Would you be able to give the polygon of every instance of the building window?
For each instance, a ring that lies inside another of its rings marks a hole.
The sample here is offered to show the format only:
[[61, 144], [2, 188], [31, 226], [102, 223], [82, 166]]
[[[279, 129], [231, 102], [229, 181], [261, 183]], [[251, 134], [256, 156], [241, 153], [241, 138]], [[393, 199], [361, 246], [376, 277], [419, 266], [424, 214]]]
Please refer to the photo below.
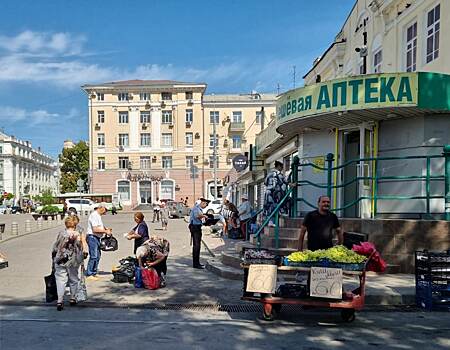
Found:
[[210, 138], [209, 147], [212, 148], [217, 147], [218, 145], [218, 140], [219, 136], [217, 133], [215, 138], [214, 139], [214, 134], [210, 134]]
[[235, 149], [240, 149], [241, 147], [242, 139], [241, 141], [241, 136], [237, 135], [233, 135], [235, 136], [232, 136], [232, 148]]
[[174, 199], [174, 183], [172, 180], [168, 180], [166, 179], [161, 181], [161, 189], [160, 198], [163, 199]]
[[104, 101], [104, 94], [102, 93], [98, 93], [96, 94], [97, 96], [97, 100], [100, 101]]
[[439, 54], [440, 18], [440, 5], [437, 5], [435, 8], [428, 12], [427, 19], [427, 41], [426, 60], [426, 64], [438, 58]]
[[191, 91], [187, 91], [186, 93], [185, 91], [185, 96], [186, 100], [190, 100], [193, 99], [193, 92]]
[[217, 156], [211, 155], [213, 156], [209, 156], [209, 166], [212, 170], [214, 167], [214, 157], [216, 157], [216, 169], [219, 168], [219, 157]]
[[124, 124], [128, 123], [128, 112], [126, 111], [122, 112], [119, 112], [119, 124]]
[[172, 93], [167, 92], [163, 92], [162, 94], [161, 92], [161, 97], [163, 101], [171, 101], [172, 99]]
[[119, 157], [119, 169], [128, 169], [129, 167], [129, 158], [127, 157]]
[[193, 110], [191, 109], [186, 109], [185, 119], [186, 123], [192, 124], [193, 122]]
[[172, 167], [172, 156], [162, 156], [162, 168], [167, 169], [171, 169]]
[[150, 99], [150, 93], [140, 93], [140, 100], [143, 101], [149, 101]]
[[149, 156], [141, 156], [140, 159], [140, 169], [145, 170], [147, 170], [151, 168], [151, 157]]
[[407, 28], [407, 32], [406, 55], [406, 71], [408, 72], [412, 72], [416, 71], [417, 53], [417, 23], [413, 24]]
[[210, 124], [219, 124], [219, 111], [210, 111]]
[[99, 157], [98, 160], [98, 164], [97, 169], [100, 170], [105, 170], [105, 158], [103, 157]]
[[162, 147], [172, 147], [173, 143], [172, 142], [172, 134], [170, 133], [162, 133], [162, 140], [161, 138], [162, 143]]
[[191, 132], [185, 134], [186, 147], [193, 147], [193, 133]]
[[98, 134], [97, 135], [97, 145], [100, 146], [105, 146], [105, 135], [104, 133], [100, 133]]
[[242, 112], [238, 111], [233, 111], [232, 116], [232, 122], [235, 123], [242, 123]]
[[143, 147], [151, 147], [151, 134], [149, 133], [141, 133], [140, 138], [140, 145]]
[[262, 115], [262, 111], [256, 111], [256, 119], [255, 117], [256, 124], [261, 124]]
[[375, 52], [373, 57], [374, 73], [379, 73], [381, 72], [382, 58], [382, 51], [380, 48], [379, 50]]
[[104, 123], [105, 121], [105, 116], [104, 111], [99, 111], [97, 112], [98, 116], [98, 123]]
[[171, 110], [163, 110], [162, 113], [162, 123], [165, 124], [171, 124], [173, 123], [172, 112]]
[[128, 101], [129, 99], [129, 94], [127, 93], [119, 93], [118, 96], [118, 100], [121, 101]]
[[129, 135], [127, 134], [119, 134], [119, 146], [121, 146], [128, 147], [129, 143]]
[[188, 169], [192, 169], [190, 168], [194, 165], [194, 161], [193, 156], [186, 156], [186, 168]]
[[150, 112], [146, 111], [141, 111], [140, 114], [140, 123], [150, 123]]
[[130, 200], [130, 185], [129, 181], [118, 181], [117, 186], [117, 191], [119, 194], [121, 202], [122, 201], [126, 201]]

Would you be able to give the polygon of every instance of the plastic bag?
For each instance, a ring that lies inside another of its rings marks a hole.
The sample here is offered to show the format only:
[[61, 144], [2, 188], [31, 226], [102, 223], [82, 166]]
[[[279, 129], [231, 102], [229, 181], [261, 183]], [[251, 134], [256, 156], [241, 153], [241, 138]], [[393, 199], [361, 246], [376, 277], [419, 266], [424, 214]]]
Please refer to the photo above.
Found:
[[142, 269], [138, 266], [136, 266], [135, 269], [135, 277], [134, 284], [135, 288], [144, 288], [144, 286], [142, 278]]
[[87, 292], [87, 290], [85, 280], [85, 272], [84, 265], [82, 265], [81, 270], [81, 276], [78, 287], [77, 293], [75, 297], [75, 299], [78, 301], [76, 302], [86, 301], [88, 297]]
[[353, 245], [352, 250], [359, 254], [366, 256], [370, 256], [373, 252], [373, 254], [370, 260], [367, 264], [366, 270], [376, 272], [384, 272], [387, 266], [387, 264], [381, 257], [374, 244], [370, 242], [362, 242], [358, 245]]
[[148, 289], [155, 290], [153, 289], [158, 289], [160, 286], [160, 280], [158, 275], [155, 269], [151, 268], [147, 268], [149, 269], [141, 269], [142, 279], [145, 288]]

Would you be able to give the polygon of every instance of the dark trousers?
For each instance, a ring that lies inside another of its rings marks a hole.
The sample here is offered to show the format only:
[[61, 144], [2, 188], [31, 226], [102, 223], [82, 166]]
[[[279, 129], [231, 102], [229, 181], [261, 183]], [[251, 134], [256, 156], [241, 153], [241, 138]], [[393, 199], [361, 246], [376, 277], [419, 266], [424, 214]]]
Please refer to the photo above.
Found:
[[153, 267], [157, 272], [159, 276], [160, 278], [162, 273], [163, 274], [166, 275], [167, 273], [167, 257], [165, 257], [161, 262], [153, 266]]
[[189, 227], [190, 230], [193, 243], [193, 254], [192, 252], [193, 258], [193, 266], [195, 267], [200, 265], [200, 251], [201, 247], [202, 231], [201, 229], [202, 225], [196, 225], [190, 224]]

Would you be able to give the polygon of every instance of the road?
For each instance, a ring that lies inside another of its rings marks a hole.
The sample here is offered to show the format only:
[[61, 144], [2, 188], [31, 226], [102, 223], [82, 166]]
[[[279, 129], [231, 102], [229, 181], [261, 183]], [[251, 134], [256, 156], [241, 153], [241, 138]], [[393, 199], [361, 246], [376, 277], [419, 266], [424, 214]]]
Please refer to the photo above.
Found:
[[[105, 225], [112, 227], [119, 242], [119, 250], [111, 253], [105, 253], [100, 264], [103, 280], [88, 284], [89, 302], [74, 308], [68, 306], [61, 312], [56, 311], [55, 305], [46, 305], [43, 301], [44, 295], [43, 276], [50, 272], [50, 248], [60, 227], [54, 228], [1, 243], [0, 250], [9, 257], [10, 267], [0, 271], [0, 350], [45, 349], [141, 349], [146, 346], [161, 349], [309, 349], [345, 349], [368, 348], [409, 349], [450, 349], [450, 313], [427, 313], [419, 311], [393, 310], [376, 311], [368, 309], [358, 313], [356, 321], [350, 324], [342, 322], [337, 312], [314, 310], [295, 310], [285, 309], [275, 322], [269, 323], [258, 320], [259, 314], [253, 305], [240, 301], [241, 282], [223, 279], [205, 270], [195, 270], [191, 268], [189, 237], [185, 223], [181, 220], [170, 220], [168, 232], [159, 231], [159, 225], [150, 223], [151, 233], [166, 236], [171, 243], [167, 288], [152, 291], [137, 289], [128, 284], [115, 284], [110, 281], [110, 269], [121, 258], [132, 253], [132, 243], [122, 237], [132, 226], [132, 214], [122, 214], [115, 216], [104, 216]], [[207, 251], [202, 251], [203, 259], [208, 257]]]

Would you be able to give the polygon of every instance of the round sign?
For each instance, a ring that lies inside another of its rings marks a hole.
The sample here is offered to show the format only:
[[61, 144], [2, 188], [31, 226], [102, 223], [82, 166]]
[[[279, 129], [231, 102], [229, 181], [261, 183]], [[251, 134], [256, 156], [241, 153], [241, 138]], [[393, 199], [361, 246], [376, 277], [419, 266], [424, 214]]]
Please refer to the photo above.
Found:
[[248, 165], [248, 158], [245, 156], [243, 155], [239, 155], [235, 157], [232, 159], [234, 169], [238, 172], [240, 172], [246, 169]]
[[77, 186], [80, 187], [84, 186], [84, 180], [80, 178], [80, 179], [77, 180]]

